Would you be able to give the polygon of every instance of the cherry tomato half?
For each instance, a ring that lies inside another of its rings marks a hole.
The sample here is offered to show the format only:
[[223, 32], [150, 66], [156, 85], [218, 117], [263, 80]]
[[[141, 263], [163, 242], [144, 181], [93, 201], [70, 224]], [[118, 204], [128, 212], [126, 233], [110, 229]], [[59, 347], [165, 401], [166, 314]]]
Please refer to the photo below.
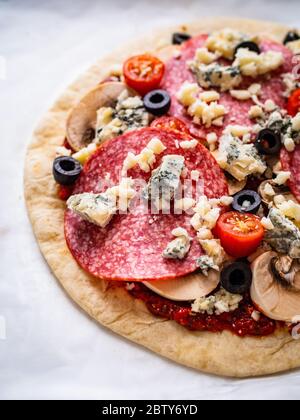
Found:
[[183, 134], [190, 137], [190, 133], [188, 128], [184, 122], [183, 122], [179, 119], [175, 117], [170, 117], [166, 116], [164, 117], [158, 118], [154, 120], [151, 124], [151, 127], [161, 129], [166, 131], [170, 131], [178, 133]]
[[289, 115], [294, 116], [299, 112], [300, 112], [300, 89], [296, 89], [291, 95], [288, 100], [287, 110], [288, 110]]
[[232, 211], [234, 212], [227, 212], [220, 216], [215, 229], [215, 235], [219, 238], [224, 249], [231, 256], [238, 258], [246, 257], [254, 253], [260, 244], [264, 236], [264, 229], [258, 216], [248, 213], [241, 213]]
[[165, 68], [164, 63], [157, 58], [150, 55], [146, 54], [131, 57], [124, 63], [123, 67], [123, 71], [126, 83], [130, 87], [135, 90], [142, 95], [144, 95], [152, 90], [158, 88], [160, 84], [163, 77]]

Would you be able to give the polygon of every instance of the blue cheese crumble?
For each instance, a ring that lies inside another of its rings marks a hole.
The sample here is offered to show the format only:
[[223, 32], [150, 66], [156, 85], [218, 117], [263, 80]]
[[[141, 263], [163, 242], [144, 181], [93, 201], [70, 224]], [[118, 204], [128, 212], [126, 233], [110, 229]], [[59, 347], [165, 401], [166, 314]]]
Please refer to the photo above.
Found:
[[276, 251], [283, 254], [288, 255], [292, 258], [296, 259], [300, 258], [300, 231], [298, 227], [291, 221], [281, 213], [279, 209], [271, 208], [268, 218], [272, 224], [273, 228], [266, 231], [265, 236], [265, 241]]
[[177, 228], [172, 231], [172, 235], [176, 237], [176, 238], [169, 243], [163, 252], [162, 256], [167, 259], [179, 259], [181, 260], [185, 258], [189, 251], [190, 247], [190, 238], [186, 230], [182, 228]]
[[152, 171], [152, 174], [147, 187], [143, 194], [146, 199], [157, 199], [162, 198], [171, 199], [174, 195], [175, 191], [179, 188], [181, 175], [184, 168], [184, 157], [180, 155], [167, 155], [163, 157], [161, 165], [156, 169]]
[[221, 168], [225, 170], [229, 173], [236, 179], [239, 181], [243, 181], [248, 175], [261, 175], [267, 170], [267, 166], [258, 153], [254, 145], [252, 144], [244, 144], [242, 141], [228, 133], [223, 135], [220, 139], [219, 148], [216, 154], [216, 159]]
[[212, 296], [202, 297], [195, 300], [192, 305], [192, 312], [197, 313], [212, 315], [214, 314], [219, 315], [223, 313], [228, 313], [238, 309], [240, 303], [243, 299], [243, 296], [236, 294], [232, 294], [226, 291], [226, 290], [222, 288]]
[[151, 121], [151, 117], [145, 108], [142, 99], [138, 96], [130, 97], [128, 92], [125, 89], [118, 98], [115, 108], [105, 107], [100, 108], [97, 112], [96, 136], [95, 143], [101, 143], [106, 140], [120, 135], [128, 131], [143, 127], [147, 127]]

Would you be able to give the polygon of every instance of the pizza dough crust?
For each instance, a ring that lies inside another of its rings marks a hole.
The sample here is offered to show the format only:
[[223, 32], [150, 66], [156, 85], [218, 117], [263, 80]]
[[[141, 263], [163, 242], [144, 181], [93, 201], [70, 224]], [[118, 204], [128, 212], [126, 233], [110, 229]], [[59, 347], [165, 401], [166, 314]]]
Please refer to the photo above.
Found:
[[232, 377], [246, 377], [264, 375], [293, 369], [300, 366], [300, 340], [296, 341], [286, 331], [278, 331], [272, 336], [261, 338], [240, 338], [228, 332], [219, 333], [199, 332], [191, 332], [174, 322], [155, 317], [149, 313], [143, 302], [134, 299], [122, 288], [111, 287], [106, 281], [93, 278], [84, 272], [77, 264], [68, 249], [64, 237], [64, 214], [65, 204], [57, 196], [57, 187], [52, 176], [52, 163], [55, 156], [56, 147], [62, 145], [65, 135], [66, 120], [70, 110], [82, 96], [108, 75], [109, 71], [115, 64], [122, 63], [125, 58], [135, 53], [150, 52], [169, 45], [171, 32], [186, 30], [193, 35], [226, 27], [236, 28], [248, 33], [263, 34], [281, 41], [289, 28], [269, 22], [240, 19], [222, 18], [211, 18], [189, 24], [156, 31], [152, 34], [120, 49], [99, 61], [65, 91], [45, 116], [35, 131], [27, 152], [25, 167], [25, 196], [29, 215], [37, 241], [44, 256], [52, 271], [69, 295], [81, 308], [102, 325], [119, 334], [155, 352], [176, 362], [205, 372]]

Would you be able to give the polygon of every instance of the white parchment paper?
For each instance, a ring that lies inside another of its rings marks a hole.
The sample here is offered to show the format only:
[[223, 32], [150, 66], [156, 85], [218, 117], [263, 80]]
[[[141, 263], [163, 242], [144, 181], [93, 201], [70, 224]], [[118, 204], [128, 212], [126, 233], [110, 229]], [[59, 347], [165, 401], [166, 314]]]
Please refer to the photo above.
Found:
[[261, 379], [233, 380], [206, 375], [174, 364], [130, 343], [100, 327], [79, 310], [64, 293], [51, 274], [36, 245], [24, 207], [22, 177], [25, 148], [35, 124], [68, 84], [98, 58], [117, 46], [156, 27], [213, 15], [234, 15], [278, 21], [300, 27], [300, 2], [279, 0], [256, 1], [232, 0], [151, 0], [89, 0], [66, 1], [0, 0], [0, 208], [0, 399], [82, 398], [87, 399], [277, 399], [300, 399], [300, 371]]

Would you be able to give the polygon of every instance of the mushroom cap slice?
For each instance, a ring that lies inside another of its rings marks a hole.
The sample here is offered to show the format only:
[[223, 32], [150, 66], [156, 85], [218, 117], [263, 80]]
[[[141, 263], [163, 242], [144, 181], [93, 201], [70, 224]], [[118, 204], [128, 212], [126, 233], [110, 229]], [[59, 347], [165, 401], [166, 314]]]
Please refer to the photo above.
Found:
[[251, 289], [251, 298], [260, 311], [270, 318], [279, 321], [292, 322], [295, 317], [300, 315], [300, 295], [298, 273], [296, 276], [294, 287], [287, 287], [274, 276], [271, 269], [271, 262], [273, 258], [277, 258], [279, 254], [272, 252], [266, 252], [255, 260], [252, 265], [253, 275], [253, 279]]
[[246, 186], [247, 182], [247, 180], [240, 181], [233, 179], [235, 178], [227, 177], [227, 179], [229, 195], [232, 196], [243, 190]]
[[[285, 199], [287, 201], [291, 200], [298, 204], [298, 202], [290, 190], [286, 185], [278, 185], [272, 180], [266, 180], [261, 183], [259, 187], [258, 191], [264, 203], [269, 206], [271, 205], [275, 205], [274, 202], [274, 197], [279, 196], [277, 195], [282, 195]], [[275, 196], [270, 196], [266, 194], [265, 189], [265, 188], [267, 184], [271, 185], [275, 193]]]
[[216, 289], [220, 280], [220, 273], [214, 270], [210, 270], [207, 277], [199, 273], [190, 274], [190, 275], [169, 280], [161, 280], [148, 282], [144, 282], [144, 285], [160, 296], [175, 301], [187, 301], [194, 300], [201, 297], [205, 297]]
[[124, 83], [118, 82], [108, 82], [99, 85], [82, 98], [78, 104], [74, 106], [68, 118], [66, 130], [67, 130], [67, 138], [69, 143], [74, 150], [78, 151], [92, 142], [95, 136], [89, 135], [95, 133], [97, 116], [97, 111], [102, 107], [114, 107], [120, 94], [125, 90], [129, 91], [130, 96], [135, 96], [136, 93], [128, 89]]

